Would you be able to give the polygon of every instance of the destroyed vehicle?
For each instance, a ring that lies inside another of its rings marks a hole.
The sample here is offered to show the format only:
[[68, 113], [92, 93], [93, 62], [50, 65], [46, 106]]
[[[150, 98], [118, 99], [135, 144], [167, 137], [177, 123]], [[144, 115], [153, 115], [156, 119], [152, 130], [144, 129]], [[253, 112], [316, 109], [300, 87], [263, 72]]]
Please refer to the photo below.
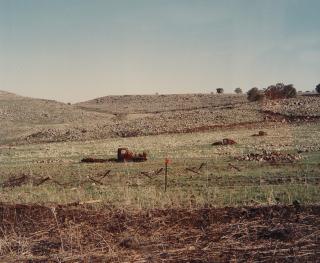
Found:
[[118, 162], [126, 162], [130, 161], [137, 162], [142, 162], [147, 160], [147, 156], [146, 152], [140, 153], [134, 153], [126, 148], [118, 148], [118, 153], [117, 158]]
[[142, 162], [147, 160], [147, 156], [146, 152], [139, 153], [135, 153], [129, 150], [127, 149], [129, 148], [125, 148], [121, 147], [123, 148], [118, 148], [117, 157], [118, 158], [103, 159], [90, 157], [88, 158], [84, 158], [80, 161], [82, 162], [89, 163], [95, 163], [114, 162]]

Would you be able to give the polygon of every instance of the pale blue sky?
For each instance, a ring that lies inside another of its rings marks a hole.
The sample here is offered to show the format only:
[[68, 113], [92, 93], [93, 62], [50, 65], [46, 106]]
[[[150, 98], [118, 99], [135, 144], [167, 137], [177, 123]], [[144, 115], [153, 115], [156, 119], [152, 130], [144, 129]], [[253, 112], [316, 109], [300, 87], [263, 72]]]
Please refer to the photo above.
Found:
[[192, 0], [5, 0], [0, 0], [0, 90], [6, 90], [29, 96], [54, 99], [73, 102], [111, 94], [134, 94], [210, 92], [219, 87], [231, 92], [238, 86], [246, 90], [254, 86], [264, 87], [277, 82], [293, 83], [300, 90], [312, 90], [320, 81], [320, 0], [314, 0]]

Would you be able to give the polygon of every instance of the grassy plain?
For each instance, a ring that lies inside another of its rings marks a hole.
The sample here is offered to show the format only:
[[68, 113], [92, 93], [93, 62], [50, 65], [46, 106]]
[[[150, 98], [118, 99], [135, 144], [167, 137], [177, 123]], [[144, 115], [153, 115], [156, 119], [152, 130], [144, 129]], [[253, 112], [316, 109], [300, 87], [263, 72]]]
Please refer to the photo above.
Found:
[[[33, 185], [31, 181], [17, 187], [4, 187], [0, 195], [2, 201], [13, 203], [60, 203], [83, 202], [95, 200], [121, 207], [143, 208], [193, 206], [201, 206], [208, 204], [219, 206], [226, 206], [256, 204], [272, 204], [281, 203], [290, 204], [295, 200], [305, 203], [320, 202], [319, 186], [320, 156], [319, 145], [320, 125], [316, 124], [291, 125], [286, 124], [266, 128], [267, 136], [259, 137], [251, 137], [257, 130], [250, 127], [237, 130], [151, 136], [128, 138], [112, 138], [105, 140], [24, 145], [1, 148], [0, 184], [12, 177], [24, 174], [33, 179], [48, 177], [52, 179], [38, 186]], [[118, 146], [126, 146], [135, 151], [147, 151], [149, 158], [145, 163], [112, 163], [90, 164], [80, 163], [81, 158], [91, 156], [105, 158], [115, 157]], [[299, 151], [302, 158], [293, 163], [281, 162], [273, 163], [254, 161], [237, 161], [235, 157], [264, 151], [278, 151], [295, 154]], [[167, 156], [173, 161], [169, 166], [168, 189], [164, 193], [164, 172], [154, 173], [162, 167]], [[239, 144], [228, 146], [211, 146], [212, 143], [225, 137], [235, 139]], [[101, 176], [111, 169], [110, 174], [101, 180]], [[203, 162], [203, 168], [197, 170]]]

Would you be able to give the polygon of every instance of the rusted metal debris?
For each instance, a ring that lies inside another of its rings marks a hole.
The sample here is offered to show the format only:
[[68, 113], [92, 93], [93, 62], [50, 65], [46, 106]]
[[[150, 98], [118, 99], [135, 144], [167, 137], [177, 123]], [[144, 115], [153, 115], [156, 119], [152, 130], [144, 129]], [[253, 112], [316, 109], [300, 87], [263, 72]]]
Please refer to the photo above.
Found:
[[129, 150], [127, 149], [129, 148], [118, 148], [117, 154], [117, 158], [112, 158], [106, 159], [87, 157], [89, 158], [84, 158], [80, 161], [86, 163], [96, 163], [115, 162], [143, 162], [147, 160], [147, 156], [146, 152], [139, 153], [135, 153]]
[[126, 162], [130, 161], [137, 162], [142, 162], [147, 160], [147, 156], [146, 152], [140, 153], [134, 153], [127, 148], [118, 148], [118, 153], [117, 158], [118, 156], [118, 162]]
[[214, 146], [221, 145], [232, 145], [237, 143], [234, 141], [234, 140], [226, 138], [225, 137], [222, 141], [218, 141], [211, 144]]

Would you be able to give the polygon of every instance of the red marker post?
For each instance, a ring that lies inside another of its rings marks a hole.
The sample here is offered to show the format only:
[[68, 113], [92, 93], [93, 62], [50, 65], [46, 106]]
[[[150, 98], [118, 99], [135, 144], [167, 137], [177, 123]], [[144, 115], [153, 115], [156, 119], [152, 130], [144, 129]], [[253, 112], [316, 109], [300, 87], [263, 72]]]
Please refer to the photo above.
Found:
[[167, 158], [165, 158], [165, 193], [167, 189], [167, 181], [168, 169], [168, 165], [171, 161]]

